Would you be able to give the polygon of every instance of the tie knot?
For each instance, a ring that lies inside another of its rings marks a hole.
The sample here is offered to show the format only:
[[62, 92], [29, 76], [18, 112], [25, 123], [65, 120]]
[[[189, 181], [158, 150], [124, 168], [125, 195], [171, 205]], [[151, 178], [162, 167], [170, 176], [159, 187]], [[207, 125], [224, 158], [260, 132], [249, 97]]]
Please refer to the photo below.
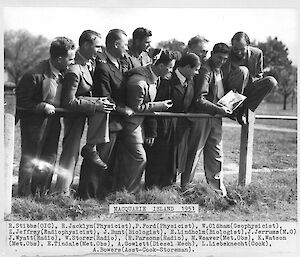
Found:
[[185, 79], [183, 85], [185, 87], [187, 87], [188, 83], [187, 79]]

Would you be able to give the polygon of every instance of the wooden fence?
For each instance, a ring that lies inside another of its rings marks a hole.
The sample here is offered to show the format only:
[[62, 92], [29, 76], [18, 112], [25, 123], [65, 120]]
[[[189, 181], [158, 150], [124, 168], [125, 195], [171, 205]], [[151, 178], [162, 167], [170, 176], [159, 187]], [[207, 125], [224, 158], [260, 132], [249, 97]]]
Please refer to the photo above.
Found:
[[[5, 103], [4, 126], [4, 133], [5, 137], [4, 139], [5, 163], [4, 188], [5, 192], [4, 199], [8, 199], [5, 202], [4, 213], [7, 214], [11, 213], [12, 180], [13, 174], [14, 145], [15, 117], [15, 112], [16, 108], [15, 103], [15, 98], [13, 93], [5, 92], [5, 98], [11, 98]], [[297, 120], [297, 116], [283, 116], [261, 115], [256, 115], [249, 110], [248, 115], [248, 124], [241, 126], [240, 146], [239, 167], [238, 184], [244, 186], [251, 183], [253, 150], [254, 128], [255, 119], [266, 119], [289, 120]], [[141, 113], [135, 115], [152, 116], [175, 117], [191, 117], [195, 118], [208, 117], [213, 117], [207, 114], [183, 113], [153, 112], [155, 113]], [[70, 111], [58, 107], [56, 110], [57, 115]]]

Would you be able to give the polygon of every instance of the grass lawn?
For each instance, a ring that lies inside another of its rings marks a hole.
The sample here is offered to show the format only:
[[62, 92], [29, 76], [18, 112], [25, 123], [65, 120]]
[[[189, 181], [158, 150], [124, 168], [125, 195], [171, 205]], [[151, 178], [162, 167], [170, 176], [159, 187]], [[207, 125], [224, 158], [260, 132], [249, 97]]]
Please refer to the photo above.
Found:
[[[192, 195], [182, 196], [177, 188], [171, 188], [163, 190], [154, 189], [147, 191], [143, 191], [136, 195], [130, 194], [126, 192], [118, 192], [108, 196], [104, 201], [92, 200], [83, 201], [69, 197], [47, 196], [43, 199], [39, 198], [34, 199], [30, 197], [26, 198], [13, 198], [12, 214], [6, 217], [7, 220], [98, 220], [106, 221], [111, 220], [117, 221], [120, 220], [175, 220], [228, 221], [297, 221], [296, 207], [297, 199], [297, 190], [296, 170], [292, 171], [276, 171], [268, 173], [259, 172], [253, 174], [253, 182], [249, 185], [245, 187], [236, 186], [236, 175], [227, 176], [225, 181], [227, 185], [227, 190], [238, 203], [234, 206], [227, 205], [227, 202], [219, 198], [206, 183], [202, 183], [203, 178], [197, 179], [195, 191]], [[199, 204], [199, 214], [188, 215], [170, 214], [150, 214], [136, 215], [128, 214], [117, 215], [108, 213], [108, 206], [112, 203], [149, 203], [187, 204], [194, 203]]]
[[[218, 198], [206, 184], [203, 174], [202, 161], [199, 162], [195, 180], [197, 184], [195, 194], [184, 198], [176, 188], [171, 188], [167, 190], [156, 190], [144, 191], [138, 195], [134, 195], [123, 192], [118, 192], [107, 197], [105, 201], [91, 200], [83, 201], [68, 197], [47, 196], [43, 199], [23, 198], [13, 197], [12, 214], [6, 218], [10, 220], [97, 220], [163, 219], [178, 220], [182, 219], [205, 220], [215, 220], [226, 221], [231, 220], [242, 221], [296, 221], [297, 185], [297, 142], [296, 133], [266, 130], [255, 130], [254, 135], [253, 175], [251, 184], [244, 188], [237, 186], [237, 175], [239, 155], [240, 127], [230, 127], [224, 126], [223, 133], [224, 159], [225, 181], [229, 192], [238, 202], [236, 206], [231, 207], [223, 200]], [[108, 203], [197, 203], [200, 207], [200, 213], [196, 215], [124, 215], [118, 216], [108, 214]], [[296, 115], [295, 110], [281, 111], [282, 105], [263, 103], [256, 112], [259, 114]], [[20, 157], [20, 131], [18, 123], [15, 132], [14, 176], [17, 176]], [[266, 125], [288, 128], [296, 128], [296, 121], [255, 120]], [[81, 162], [81, 156], [76, 170], [78, 176]]]

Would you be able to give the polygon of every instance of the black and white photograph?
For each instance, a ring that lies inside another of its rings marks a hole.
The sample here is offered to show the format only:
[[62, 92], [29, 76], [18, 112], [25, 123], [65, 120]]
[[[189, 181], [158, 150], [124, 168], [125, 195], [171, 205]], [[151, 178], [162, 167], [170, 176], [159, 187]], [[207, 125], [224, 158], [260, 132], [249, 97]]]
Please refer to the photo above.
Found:
[[187, 5], [167, 3], [139, 4], [128, 1], [113, 4], [90, 1], [86, 3], [40, 3], [30, 1], [12, 5], [2, 5], [3, 60], [3, 132], [4, 136], [1, 198], [4, 248], [2, 256], [56, 256], [86, 254], [106, 255], [110, 253], [120, 254], [153, 255], [202, 256], [296, 256], [297, 203], [297, 69], [299, 53], [299, 14], [296, 5], [253, 6], [241, 5], [196, 5], [187, 0]]

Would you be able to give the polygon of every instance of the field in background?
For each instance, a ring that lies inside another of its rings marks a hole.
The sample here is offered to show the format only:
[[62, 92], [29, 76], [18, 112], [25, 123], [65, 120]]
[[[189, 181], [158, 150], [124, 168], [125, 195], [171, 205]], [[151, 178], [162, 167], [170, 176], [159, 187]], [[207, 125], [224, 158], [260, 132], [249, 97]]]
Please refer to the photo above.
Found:
[[[240, 126], [228, 119], [224, 119], [223, 137], [225, 181], [229, 192], [238, 202], [237, 206], [231, 207], [225, 202], [216, 197], [206, 185], [202, 167], [202, 159], [199, 163], [195, 180], [197, 187], [194, 195], [187, 197], [181, 195], [179, 190], [172, 188], [168, 190], [153, 190], [144, 192], [137, 196], [122, 192], [111, 195], [104, 201], [100, 202], [96, 200], [81, 201], [70, 197], [56, 197], [48, 196], [44, 199], [21, 198], [13, 197], [13, 213], [7, 218], [14, 220], [91, 220], [95, 219], [108, 220], [112, 218], [116, 220], [121, 219], [170, 219], [219, 220], [280, 221], [296, 221], [297, 185], [297, 136], [295, 132], [285, 132], [284, 128], [297, 129], [297, 121], [256, 120], [256, 124], [264, 125], [265, 129], [255, 129], [254, 136], [253, 174], [252, 183], [244, 188], [237, 186], [237, 178], [239, 154]], [[109, 203], [122, 203], [198, 203], [200, 207], [200, 212], [198, 216], [166, 215], [152, 215], [114, 216], [107, 214]], [[283, 111], [281, 105], [264, 103], [257, 109], [257, 114], [284, 115], [296, 115], [296, 109]], [[20, 135], [19, 124], [16, 128], [15, 141], [14, 175], [17, 176], [20, 153]], [[280, 127], [284, 131], [275, 131], [267, 128]], [[81, 156], [76, 170], [78, 176], [81, 162]], [[75, 182], [74, 186], [75, 190], [77, 186]]]

